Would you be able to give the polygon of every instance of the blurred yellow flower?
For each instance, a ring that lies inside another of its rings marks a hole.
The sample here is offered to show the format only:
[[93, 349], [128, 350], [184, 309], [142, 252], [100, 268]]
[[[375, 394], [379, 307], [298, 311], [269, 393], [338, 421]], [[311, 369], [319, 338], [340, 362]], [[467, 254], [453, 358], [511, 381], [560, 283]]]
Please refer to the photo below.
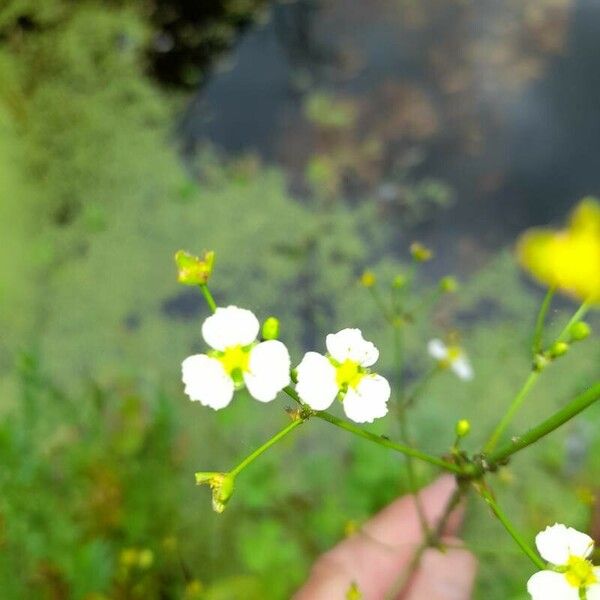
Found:
[[543, 228], [536, 228], [526, 231], [520, 238], [517, 245], [517, 254], [520, 264], [539, 281], [547, 286], [556, 288], [581, 300], [596, 304], [600, 303], [600, 203], [593, 198], [586, 198], [580, 202], [571, 215], [567, 229], [555, 230]]

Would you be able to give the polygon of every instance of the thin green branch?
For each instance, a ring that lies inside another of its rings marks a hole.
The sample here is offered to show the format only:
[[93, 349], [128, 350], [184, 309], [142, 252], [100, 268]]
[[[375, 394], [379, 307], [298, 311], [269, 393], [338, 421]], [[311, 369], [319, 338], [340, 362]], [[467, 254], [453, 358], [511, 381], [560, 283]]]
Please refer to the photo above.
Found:
[[441, 546], [441, 538], [447, 526], [450, 517], [461, 501], [468, 488], [457, 487], [448, 501], [441, 516], [438, 521], [432, 534], [424, 539], [422, 543], [418, 546], [410, 562], [394, 583], [386, 595], [386, 600], [393, 600], [400, 597], [404, 597], [406, 589], [410, 582], [413, 575], [419, 567], [424, 553], [429, 547]]
[[600, 380], [592, 385], [584, 392], [572, 400], [564, 407], [547, 419], [521, 436], [514, 437], [511, 442], [500, 448], [496, 452], [492, 452], [486, 459], [489, 464], [496, 464], [501, 463], [515, 453], [539, 440], [555, 430], [573, 418], [594, 403], [600, 399]]
[[240, 463], [228, 473], [232, 476], [236, 476], [245, 468], [271, 447], [278, 442], [303, 423], [303, 419], [296, 419], [292, 421], [284, 428], [240, 462]]
[[[522, 387], [512, 401], [507, 411], [485, 445], [483, 452], [489, 454], [494, 450], [500, 438], [512, 420], [539, 377], [541, 370], [533, 370], [530, 374]], [[573, 315], [561, 332], [555, 341], [559, 343], [568, 339], [571, 327], [582, 319], [591, 306], [591, 302], [584, 302]], [[545, 304], [550, 302], [551, 298], [551, 291], [549, 291], [545, 298], [540, 311], [542, 315], [541, 322], [543, 323], [545, 313], [548, 307], [544, 308]], [[539, 325], [536, 322], [536, 333]], [[540, 315], [538, 315], [538, 323], [540, 320]], [[544, 329], [542, 324], [539, 329]]]
[[[410, 436], [407, 416], [405, 408], [402, 404], [402, 384], [403, 380], [402, 376], [403, 364], [403, 333], [399, 323], [395, 323], [393, 329], [394, 351], [394, 360], [396, 375], [396, 390], [400, 401], [398, 402], [399, 412], [400, 440], [406, 445], [412, 447]], [[430, 535], [430, 530], [429, 526], [419, 493], [419, 486], [412, 456], [405, 455], [407, 478], [409, 490], [413, 498], [422, 531], [427, 539]]]
[[306, 405], [302, 401], [295, 390], [291, 386], [287, 386], [282, 390], [303, 408], [310, 411], [309, 416], [313, 416], [346, 430], [358, 436], [378, 444], [406, 455], [414, 457], [439, 467], [456, 474], [463, 474], [463, 469], [453, 463], [402, 444], [394, 442], [385, 437], [374, 434], [351, 423], [343, 420], [325, 411], [313, 411]]
[[485, 453], [489, 453], [493, 451], [501, 437], [519, 409], [527, 396], [535, 384], [540, 375], [541, 371], [532, 371], [523, 385], [510, 404], [508, 409], [485, 445], [483, 451]]
[[207, 284], [200, 284], [199, 286], [210, 309], [213, 313], [216, 311], [217, 305]]
[[580, 321], [591, 308], [591, 302], [585, 300], [578, 309], [573, 315], [569, 321], [565, 326], [559, 335], [556, 341], [561, 342], [568, 340], [570, 332], [571, 327], [576, 323]]
[[522, 550], [540, 571], [546, 569], [546, 564], [538, 555], [527, 543], [496, 502], [492, 495], [484, 485], [477, 487], [481, 496], [488, 505], [509, 534]]
[[538, 354], [542, 348], [544, 327], [547, 314], [555, 292], [555, 287], [549, 288], [541, 305], [537, 316], [533, 338], [532, 347], [532, 355], [534, 356]]
[[458, 466], [445, 460], [410, 447], [405, 445], [394, 442], [385, 437], [379, 436], [341, 419], [324, 411], [317, 411], [312, 415], [338, 427], [377, 444], [404, 454], [424, 461], [453, 473], [459, 474], [463, 474], [463, 470]]

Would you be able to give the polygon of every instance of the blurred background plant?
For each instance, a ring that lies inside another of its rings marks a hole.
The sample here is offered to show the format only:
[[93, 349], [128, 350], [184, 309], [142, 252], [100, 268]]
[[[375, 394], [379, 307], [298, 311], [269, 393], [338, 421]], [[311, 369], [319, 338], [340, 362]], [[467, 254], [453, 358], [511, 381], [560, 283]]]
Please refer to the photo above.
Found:
[[[358, 278], [367, 265], [381, 282], [399, 281], [409, 273], [408, 246], [417, 237], [435, 249], [435, 259], [422, 267], [418, 288], [427, 298], [449, 271], [461, 278], [461, 290], [418, 314], [407, 343], [406, 378], [410, 380], [427, 368], [426, 339], [459, 329], [477, 375], [468, 387], [447, 377], [433, 383], [415, 413], [415, 441], [435, 453], [446, 450], [448, 422], [471, 419], [473, 449], [481, 443], [527, 369], [531, 327], [542, 292], [520, 276], [510, 249], [515, 234], [525, 227], [559, 219], [580, 196], [600, 191], [594, 157], [599, 146], [597, 25], [600, 13], [594, 2], [559, 0], [521, 2], [297, 0], [293, 2], [104, 0], [5, 0], [0, 6], [0, 412], [0, 583], [5, 598], [201, 598], [286, 598], [303, 579], [314, 557], [406, 488], [403, 461], [315, 424], [249, 469], [234, 504], [222, 515], [213, 515], [206, 490], [194, 487], [193, 474], [199, 467], [225, 469], [277, 429], [285, 418], [281, 410], [239, 399], [222, 415], [188, 403], [179, 383], [179, 361], [201, 345], [199, 326], [207, 311], [196, 291], [178, 288], [172, 262], [175, 249], [216, 249], [218, 273], [212, 286], [218, 302], [239, 304], [281, 318], [283, 338], [297, 360], [308, 347], [322, 350], [323, 333], [356, 324], [381, 348], [382, 373], [391, 368], [392, 340]], [[600, 442], [598, 406], [502, 472], [505, 501], [521, 527], [532, 535], [554, 519], [600, 535], [596, 504]], [[482, 509], [473, 505], [465, 534], [483, 560], [477, 598], [525, 598], [522, 583], [530, 572]], [[575, 393], [598, 372], [599, 346], [580, 343], [544, 379], [514, 425], [525, 426]], [[549, 318], [557, 329], [573, 305], [563, 300]], [[380, 423], [374, 430], [395, 435], [392, 424]], [[433, 473], [419, 465], [418, 477], [424, 483]]]

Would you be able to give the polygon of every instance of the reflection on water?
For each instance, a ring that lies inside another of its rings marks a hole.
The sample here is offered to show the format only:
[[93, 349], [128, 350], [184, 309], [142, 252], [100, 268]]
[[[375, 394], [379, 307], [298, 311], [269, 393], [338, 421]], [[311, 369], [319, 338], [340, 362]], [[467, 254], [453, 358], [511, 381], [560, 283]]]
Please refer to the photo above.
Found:
[[[209, 83], [197, 94], [181, 122], [181, 136], [188, 154], [206, 138], [230, 153], [251, 151], [286, 169], [293, 192], [300, 196], [315, 193], [357, 202], [375, 198], [381, 203], [381, 212], [439, 248], [453, 247], [453, 252], [444, 252], [441, 271], [458, 259], [474, 266], [486, 252], [507, 243], [522, 227], [559, 218], [581, 195], [598, 192], [600, 177], [594, 163], [600, 144], [600, 59], [597, 30], [600, 19], [600, 4], [591, 0], [537, 0], [529, 2], [402, 0], [299, 0], [272, 6], [270, 20], [248, 32]], [[427, 208], [415, 219], [406, 218], [419, 204]], [[448, 210], [431, 210], [452, 198], [454, 202]]]

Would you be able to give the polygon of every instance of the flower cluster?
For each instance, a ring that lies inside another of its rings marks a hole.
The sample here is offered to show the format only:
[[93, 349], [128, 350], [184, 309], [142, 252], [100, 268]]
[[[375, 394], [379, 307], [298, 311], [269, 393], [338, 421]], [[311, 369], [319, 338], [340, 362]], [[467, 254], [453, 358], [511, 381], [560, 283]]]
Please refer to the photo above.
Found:
[[[259, 321], [251, 311], [233, 306], [219, 308], [203, 322], [202, 335], [205, 341], [212, 349], [206, 353], [189, 356], [182, 362], [182, 376], [186, 393], [190, 398], [216, 410], [226, 407], [231, 401], [236, 390], [246, 387], [251, 396], [262, 402], [271, 402], [282, 389], [290, 384], [290, 358], [286, 345], [275, 339], [258, 342]], [[370, 422], [387, 414], [387, 405], [391, 392], [390, 385], [385, 378], [371, 371], [370, 367], [377, 361], [379, 353], [373, 343], [364, 340], [359, 329], [344, 329], [337, 333], [328, 335], [326, 339], [327, 355], [308, 351], [297, 368], [297, 392], [302, 401], [314, 410], [326, 410], [337, 397], [341, 400], [347, 416], [358, 423]]]
[[556, 524], [547, 528], [536, 536], [536, 545], [540, 554], [549, 564], [547, 569], [537, 572], [528, 580], [527, 589], [533, 600], [578, 600], [583, 597], [589, 600], [600, 600], [600, 567], [594, 566], [589, 559], [594, 547], [594, 542], [589, 536], [574, 529], [561, 524]]

